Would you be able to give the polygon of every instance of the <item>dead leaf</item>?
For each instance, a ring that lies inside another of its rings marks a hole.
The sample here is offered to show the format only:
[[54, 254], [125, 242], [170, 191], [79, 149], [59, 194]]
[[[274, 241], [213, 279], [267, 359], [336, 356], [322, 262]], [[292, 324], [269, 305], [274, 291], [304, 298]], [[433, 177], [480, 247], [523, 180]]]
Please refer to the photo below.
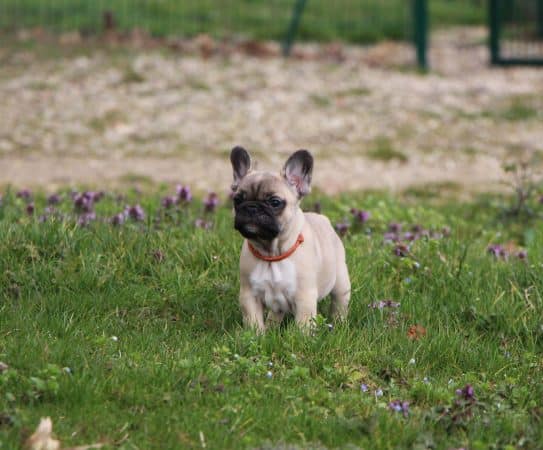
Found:
[[101, 448], [105, 444], [98, 443], [79, 446], [62, 448], [59, 440], [53, 438], [52, 431], [52, 421], [50, 417], [42, 418], [36, 430], [27, 440], [24, 447], [29, 450], [84, 450], [97, 449]]
[[407, 337], [412, 340], [418, 340], [425, 336], [426, 334], [426, 330], [423, 326], [416, 324], [418, 325], [414, 325], [410, 326], [407, 332]]
[[45, 418], [41, 418], [40, 422], [35, 432], [30, 436], [26, 442], [26, 447], [30, 450], [60, 450], [60, 442], [52, 437], [52, 421], [50, 417]]
[[84, 450], [97, 449], [102, 448], [104, 444], [101, 444], [97, 443], [95, 444], [85, 445], [72, 447], [66, 448], [61, 449], [63, 450]]

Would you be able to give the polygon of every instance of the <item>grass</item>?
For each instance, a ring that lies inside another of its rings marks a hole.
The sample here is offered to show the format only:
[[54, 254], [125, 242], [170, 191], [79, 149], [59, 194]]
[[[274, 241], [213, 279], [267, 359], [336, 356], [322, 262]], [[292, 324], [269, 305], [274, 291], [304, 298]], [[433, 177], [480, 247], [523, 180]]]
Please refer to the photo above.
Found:
[[[128, 30], [137, 27], [147, 29], [155, 36], [178, 35], [192, 35], [204, 32], [221, 37], [230, 34], [240, 34], [259, 39], [283, 39], [289, 24], [294, 4], [294, 0], [232, 0], [221, 6], [210, 0], [196, 0], [180, 2], [175, 0], [150, 1], [146, 0], [92, 0], [72, 0], [66, 2], [35, 0], [3, 0], [0, 10], [0, 29], [42, 26], [57, 31], [81, 30], [86, 35], [102, 30], [102, 16], [105, 11], [112, 11], [119, 29]], [[314, 0], [307, 2], [299, 32], [299, 38], [306, 40], [343, 40], [353, 42], [374, 42], [385, 38], [394, 39], [406, 39], [412, 35], [410, 3], [404, 0], [342, 0], [331, 3], [327, 0]], [[431, 0], [430, 5], [431, 23], [436, 26], [456, 24], [482, 24], [485, 20], [485, 8], [482, 2], [471, 0]]]
[[[352, 304], [348, 321], [329, 330], [324, 304], [313, 336], [303, 336], [291, 322], [260, 337], [242, 329], [237, 297], [240, 238], [233, 229], [231, 211], [226, 201], [213, 213], [203, 213], [202, 201], [167, 211], [159, 206], [165, 188], [155, 193], [108, 194], [94, 207], [99, 219], [85, 227], [77, 226], [69, 193], [44, 222], [38, 220], [45, 207], [44, 195], [34, 197], [35, 215], [26, 214], [27, 201], [6, 191], [0, 209], [0, 360], [10, 367], [0, 374], [0, 448], [16, 449], [43, 416], [51, 416], [57, 436], [67, 445], [84, 444], [102, 440], [119, 449], [216, 448], [278, 448], [289, 443], [299, 448], [520, 448], [537, 449], [543, 441], [543, 363], [542, 293], [543, 230], [539, 223], [505, 224], [496, 220], [500, 198], [488, 198], [460, 204], [447, 201], [398, 200], [381, 194], [346, 195], [332, 199], [317, 195], [304, 201], [308, 207], [318, 200], [333, 222], [348, 220], [352, 223], [344, 239], [353, 287]], [[432, 234], [412, 242], [404, 258], [394, 255], [395, 244], [382, 243], [390, 222], [402, 223], [405, 230], [418, 223], [428, 230], [452, 229], [449, 237]], [[528, 260], [497, 258], [487, 253], [488, 244], [512, 241], [528, 249]], [[146, 212], [145, 218], [116, 227], [104, 219], [137, 202]], [[372, 214], [367, 222], [358, 225], [349, 208], [363, 208]], [[393, 400], [409, 401], [407, 416], [388, 407]], [[368, 305], [387, 298], [401, 303], [398, 307], [372, 308]], [[208, 230], [193, 226], [197, 217], [213, 224]], [[454, 392], [471, 384], [475, 394]]]
[[380, 137], [375, 140], [373, 147], [368, 151], [367, 156], [372, 159], [377, 160], [388, 162], [395, 160], [401, 163], [405, 163], [408, 162], [408, 158], [406, 154], [395, 148], [389, 138], [384, 137]]

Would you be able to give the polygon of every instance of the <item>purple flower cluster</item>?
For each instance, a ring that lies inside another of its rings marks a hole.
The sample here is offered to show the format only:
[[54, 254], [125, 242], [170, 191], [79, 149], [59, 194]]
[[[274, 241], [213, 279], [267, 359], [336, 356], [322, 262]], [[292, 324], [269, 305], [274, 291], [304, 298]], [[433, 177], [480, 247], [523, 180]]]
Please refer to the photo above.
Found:
[[17, 192], [16, 195], [17, 198], [20, 198], [28, 202], [29, 201], [31, 200], [32, 196], [32, 192], [28, 189], [24, 189]]
[[[84, 191], [80, 192], [74, 190], [67, 197], [56, 193], [47, 196], [47, 205], [38, 219], [41, 222], [45, 222], [53, 216], [59, 219], [67, 219], [72, 218], [79, 226], [87, 226], [92, 222], [98, 220], [106, 221], [116, 226], [121, 226], [129, 220], [142, 223], [146, 218], [146, 213], [140, 204], [126, 205], [121, 211], [107, 219], [97, 217], [95, 206], [104, 196], [104, 192]], [[193, 199], [191, 188], [187, 185], [177, 185], [175, 194], [167, 196], [161, 199], [162, 209], [157, 210], [157, 215], [153, 223], [158, 226], [163, 218], [164, 211], [178, 205], [188, 205]], [[215, 212], [220, 202], [219, 195], [214, 192], [210, 192], [203, 201], [203, 212], [207, 214], [201, 218], [190, 219], [195, 227], [207, 230], [211, 229], [213, 224], [207, 215]], [[16, 192], [16, 198], [24, 200], [26, 213], [32, 217], [37, 211], [33, 199], [32, 193], [28, 188]], [[75, 214], [63, 214], [57, 207], [67, 198], [71, 200], [71, 205]], [[126, 196], [113, 196], [120, 205], [125, 204]], [[181, 218], [176, 213], [173, 217], [177, 222]], [[4, 198], [0, 193], [0, 207]]]
[[142, 207], [138, 204], [131, 206], [127, 205], [123, 211], [114, 215], [109, 221], [114, 225], [119, 226], [124, 224], [129, 217], [135, 221], [143, 221], [145, 218], [145, 212]]
[[350, 211], [356, 223], [363, 224], [367, 222], [371, 216], [370, 212], [353, 208], [352, 207]]
[[206, 198], [205, 197], [204, 204], [205, 212], [211, 213], [214, 212], [219, 203], [219, 199], [217, 194], [214, 192], [210, 192]]
[[[452, 230], [446, 226], [439, 231], [426, 229], [420, 225], [415, 225], [409, 230], [404, 230], [402, 224], [397, 222], [393, 222], [388, 225], [387, 229], [383, 234], [384, 243], [395, 245], [393, 252], [397, 257], [405, 257], [409, 256], [410, 246], [412, 242], [422, 238], [439, 239], [449, 236]], [[346, 219], [340, 222], [336, 223], [335, 228], [337, 233], [342, 237], [346, 235], [351, 227], [358, 228], [369, 221], [372, 214], [368, 211], [355, 208], [351, 208], [350, 211], [352, 218], [350, 221]], [[371, 233], [371, 229], [366, 229], [366, 232]]]
[[394, 246], [393, 251], [394, 255], [400, 257], [406, 257], [408, 256], [410, 251], [410, 247], [407, 245], [400, 243], [398, 243]]
[[177, 185], [176, 190], [178, 202], [183, 203], [187, 203], [191, 202], [192, 198], [191, 188], [187, 185], [188, 186], [181, 185]]
[[344, 221], [342, 222], [340, 222], [335, 225], [335, 229], [338, 234], [338, 235], [342, 237], [346, 235], [350, 227], [350, 225], [348, 222]]
[[398, 400], [394, 400], [389, 403], [389, 409], [403, 414], [404, 417], [407, 417], [409, 413], [409, 402], [405, 401]]
[[145, 213], [142, 207], [138, 204], [131, 206], [127, 206], [125, 209], [125, 214], [129, 217], [136, 221], [143, 221], [145, 218]]
[[514, 256], [521, 260], [526, 260], [528, 255], [526, 250], [515, 250], [512, 252], [503, 246], [499, 244], [490, 244], [487, 248], [487, 252], [497, 259], [508, 260], [510, 256]]
[[48, 205], [49, 205], [53, 206], [58, 204], [61, 202], [61, 198], [60, 195], [55, 193], [48, 196], [47, 201]]
[[191, 190], [189, 186], [181, 185], [176, 185], [176, 195], [169, 195], [162, 198], [161, 204], [164, 208], [169, 209], [177, 205], [183, 204], [184, 205], [190, 203], [192, 200], [192, 195]]
[[458, 397], [463, 400], [470, 401], [476, 401], [475, 396], [474, 389], [470, 384], [466, 384], [464, 388], [461, 389], [457, 389], [455, 392]]
[[387, 300], [383, 300], [369, 304], [368, 306], [373, 309], [377, 309], [381, 310], [387, 308], [399, 308], [400, 306], [400, 302], [396, 302], [392, 300], [388, 299]]
[[174, 196], [166, 196], [161, 200], [161, 204], [164, 208], [169, 209], [176, 205], [178, 198]]
[[76, 192], [72, 193], [72, 197], [75, 211], [83, 214], [90, 213], [94, 211], [94, 204], [101, 200], [105, 193], [101, 192], [86, 191], [81, 193]]
[[89, 225], [92, 221], [96, 220], [96, 214], [93, 210], [88, 212], [84, 212], [80, 214], [77, 220], [77, 224], [80, 226], [85, 226]]
[[409, 231], [402, 231], [402, 225], [398, 223], [390, 223], [388, 229], [384, 234], [384, 241], [388, 243], [393, 243], [412, 242], [422, 238], [439, 239], [450, 236], [451, 231], [449, 227], [444, 227], [439, 231], [432, 231], [424, 228], [420, 225], [414, 225]]
[[[86, 192], [72, 192], [72, 199], [75, 212], [79, 215], [76, 223], [80, 226], [87, 226], [93, 221], [95, 221], [97, 216], [94, 210], [94, 205], [104, 197], [104, 192], [84, 191]], [[53, 196], [49, 196], [48, 201], [51, 205], [61, 200]]]

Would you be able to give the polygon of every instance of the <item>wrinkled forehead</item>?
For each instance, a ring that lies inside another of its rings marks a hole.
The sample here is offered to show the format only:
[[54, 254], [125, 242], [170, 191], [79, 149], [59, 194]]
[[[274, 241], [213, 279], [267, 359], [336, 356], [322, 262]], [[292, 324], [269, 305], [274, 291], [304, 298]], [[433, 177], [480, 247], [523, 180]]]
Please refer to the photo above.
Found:
[[239, 192], [243, 191], [249, 199], [254, 199], [263, 200], [267, 198], [271, 195], [288, 195], [289, 190], [280, 176], [269, 172], [257, 171], [250, 173], [242, 179], [237, 191]]

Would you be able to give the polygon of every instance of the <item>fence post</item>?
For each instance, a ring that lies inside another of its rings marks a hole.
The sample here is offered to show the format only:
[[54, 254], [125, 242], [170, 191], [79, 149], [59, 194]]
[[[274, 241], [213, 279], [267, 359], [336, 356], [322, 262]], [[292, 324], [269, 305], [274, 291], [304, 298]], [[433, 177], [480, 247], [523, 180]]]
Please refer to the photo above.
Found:
[[537, 36], [542, 39], [543, 39], [543, 0], [538, 0], [537, 3]]
[[414, 43], [416, 48], [417, 62], [420, 68], [425, 70], [428, 66], [427, 57], [427, 46], [428, 24], [428, 4], [427, 0], [413, 0], [413, 10], [414, 32]]
[[489, 39], [489, 44], [491, 56], [491, 64], [499, 64], [500, 62], [500, 17], [500, 0], [489, 0], [489, 13], [488, 17], [489, 23], [489, 30], [490, 34]]
[[306, 0], [296, 0], [293, 10], [292, 16], [282, 48], [283, 50], [283, 54], [286, 58], [289, 56], [296, 34], [298, 30], [302, 15], [306, 4]]

